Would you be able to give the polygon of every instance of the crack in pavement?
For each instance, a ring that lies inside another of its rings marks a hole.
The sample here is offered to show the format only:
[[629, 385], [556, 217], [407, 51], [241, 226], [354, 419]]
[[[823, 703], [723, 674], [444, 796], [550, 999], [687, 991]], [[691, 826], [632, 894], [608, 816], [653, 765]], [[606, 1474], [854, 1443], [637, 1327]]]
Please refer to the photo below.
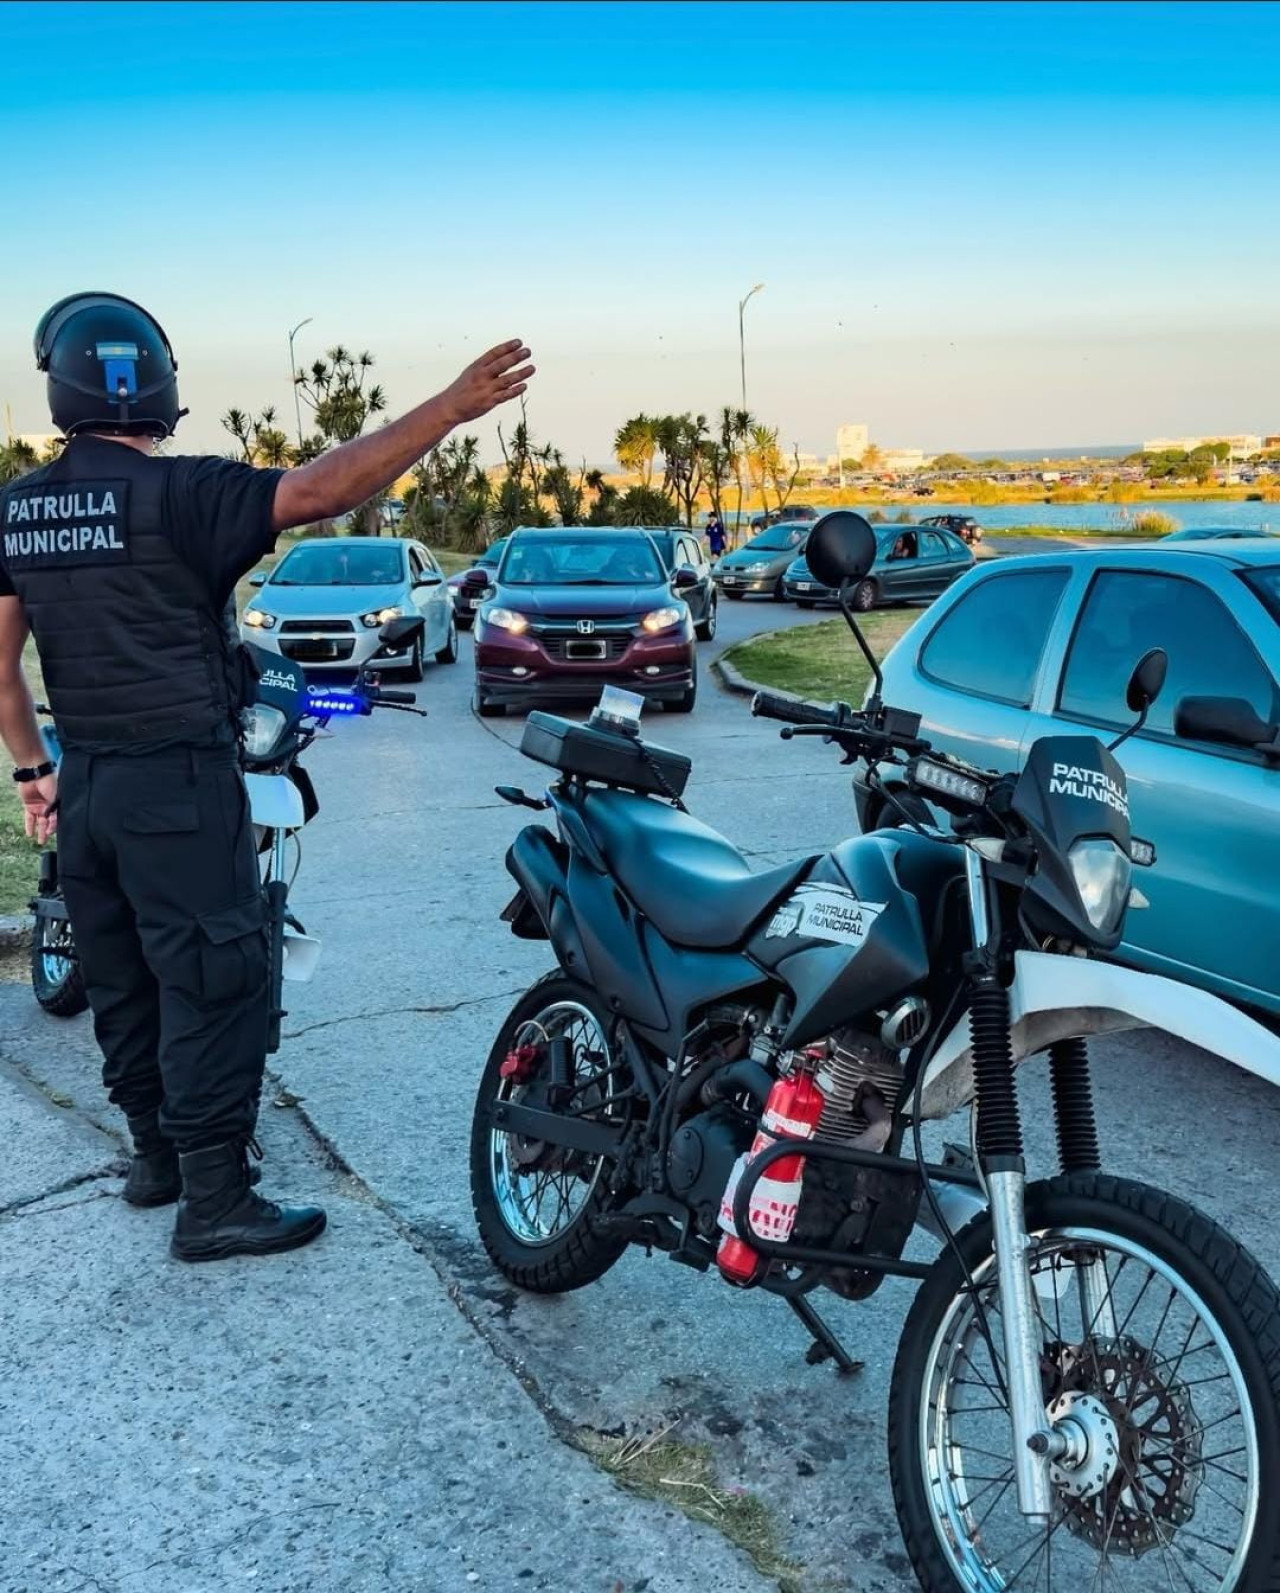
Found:
[[[69, 1193], [91, 1182], [118, 1179], [121, 1175], [118, 1167], [96, 1169], [73, 1177], [35, 1195], [21, 1197], [0, 1207], [0, 1219], [11, 1216], [32, 1214], [39, 1215], [44, 1213], [28, 1213], [26, 1209], [62, 1194]], [[51, 1208], [60, 1211], [66, 1207]], [[100, 1192], [104, 1197], [106, 1192]]]
[[446, 1015], [469, 1008], [484, 1005], [490, 1002], [509, 999], [524, 992], [521, 986], [480, 997], [468, 998], [442, 1005], [423, 1005], [415, 1004], [378, 1009], [321, 1020], [298, 1029], [284, 1031], [283, 1039], [296, 1039], [317, 1031], [352, 1022], [370, 1021], [396, 1015]]

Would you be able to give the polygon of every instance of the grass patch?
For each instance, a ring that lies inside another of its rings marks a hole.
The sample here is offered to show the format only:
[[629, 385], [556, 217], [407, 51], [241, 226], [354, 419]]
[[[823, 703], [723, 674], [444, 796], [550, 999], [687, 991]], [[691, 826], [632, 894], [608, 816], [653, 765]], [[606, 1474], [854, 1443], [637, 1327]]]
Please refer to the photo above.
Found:
[[[759, 684], [819, 700], [841, 700], [858, 705], [870, 680], [870, 671], [843, 618], [801, 626], [745, 641], [728, 650], [725, 656], [746, 678]], [[877, 659], [881, 658], [924, 612], [919, 609], [898, 609], [874, 613], [863, 617], [860, 625]]]
[[719, 1486], [709, 1446], [683, 1443], [672, 1438], [670, 1428], [646, 1437], [609, 1438], [585, 1429], [577, 1435], [584, 1452], [620, 1486], [645, 1498], [662, 1501], [693, 1520], [708, 1523], [749, 1556], [763, 1576], [776, 1579], [781, 1593], [801, 1593], [804, 1568], [784, 1554], [777, 1529], [765, 1503], [747, 1491]]
[[29, 901], [34, 894], [38, 876], [39, 854], [35, 844], [26, 838], [22, 810], [15, 798], [11, 798], [0, 811], [0, 914], [6, 915], [25, 912]]
[[[1032, 524], [987, 529], [985, 538], [990, 541], [1006, 537], [1031, 537], [1058, 540], [1120, 539], [1129, 540], [1160, 537], [1176, 526], [1177, 522], [1153, 510], [1138, 515], [1127, 525], [1067, 527]], [[1148, 520], [1169, 521], [1161, 530], [1153, 529], [1147, 524]]]

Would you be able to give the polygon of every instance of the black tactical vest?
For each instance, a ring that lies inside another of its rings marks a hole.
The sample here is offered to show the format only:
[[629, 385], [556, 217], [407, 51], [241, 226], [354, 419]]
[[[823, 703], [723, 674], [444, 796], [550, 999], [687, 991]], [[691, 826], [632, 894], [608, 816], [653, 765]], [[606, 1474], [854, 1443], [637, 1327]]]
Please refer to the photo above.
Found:
[[0, 557], [26, 613], [39, 653], [49, 705], [64, 742], [118, 744], [200, 741], [216, 728], [232, 724], [240, 706], [239, 667], [217, 603], [195, 571], [179, 559], [166, 532], [164, 495], [168, 463], [118, 443], [87, 437], [70, 443], [59, 459], [0, 488]]

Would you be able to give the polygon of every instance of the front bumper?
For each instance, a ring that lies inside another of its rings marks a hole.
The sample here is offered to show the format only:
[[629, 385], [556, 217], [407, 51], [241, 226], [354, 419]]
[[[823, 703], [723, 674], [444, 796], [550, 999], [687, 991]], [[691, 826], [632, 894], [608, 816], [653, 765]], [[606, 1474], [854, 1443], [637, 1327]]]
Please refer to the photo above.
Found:
[[351, 672], [371, 663], [386, 669], [408, 666], [412, 655], [412, 647], [392, 651], [384, 648], [380, 642], [378, 630], [357, 625], [354, 630], [344, 631], [309, 625], [304, 621], [290, 621], [297, 629], [283, 630], [280, 624], [271, 629], [240, 625], [241, 641], [301, 664], [308, 674]]
[[746, 594], [772, 594], [776, 588], [777, 582], [776, 577], [768, 575], [744, 575], [732, 570], [727, 572], [716, 572], [713, 576], [716, 586], [722, 591]]
[[678, 700], [695, 684], [696, 648], [691, 631], [670, 637], [633, 637], [617, 656], [577, 659], [549, 657], [541, 644], [530, 635], [515, 636], [489, 625], [481, 628], [475, 649], [477, 685], [485, 697], [496, 704], [528, 704], [543, 700], [566, 701], [595, 701], [605, 685], [618, 686], [657, 701]]
[[840, 603], [838, 593], [815, 582], [784, 581], [784, 593], [788, 600], [836, 604]]

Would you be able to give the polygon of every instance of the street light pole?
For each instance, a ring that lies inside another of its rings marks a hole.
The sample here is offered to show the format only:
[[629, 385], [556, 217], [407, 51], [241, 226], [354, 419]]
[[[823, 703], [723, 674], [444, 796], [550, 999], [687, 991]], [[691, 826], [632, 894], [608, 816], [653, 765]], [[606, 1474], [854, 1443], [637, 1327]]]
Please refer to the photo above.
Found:
[[742, 408], [745, 413], [747, 407], [745, 369], [745, 350], [744, 317], [746, 305], [754, 295], [761, 291], [765, 285], [758, 282], [739, 303], [740, 360]]
[[303, 442], [300, 403], [300, 396], [298, 391], [296, 366], [294, 358], [294, 340], [297, 334], [302, 328], [311, 323], [313, 318], [307, 317], [289, 332], [288, 337], [290, 360], [291, 380], [294, 392], [298, 445], [300, 449]]

